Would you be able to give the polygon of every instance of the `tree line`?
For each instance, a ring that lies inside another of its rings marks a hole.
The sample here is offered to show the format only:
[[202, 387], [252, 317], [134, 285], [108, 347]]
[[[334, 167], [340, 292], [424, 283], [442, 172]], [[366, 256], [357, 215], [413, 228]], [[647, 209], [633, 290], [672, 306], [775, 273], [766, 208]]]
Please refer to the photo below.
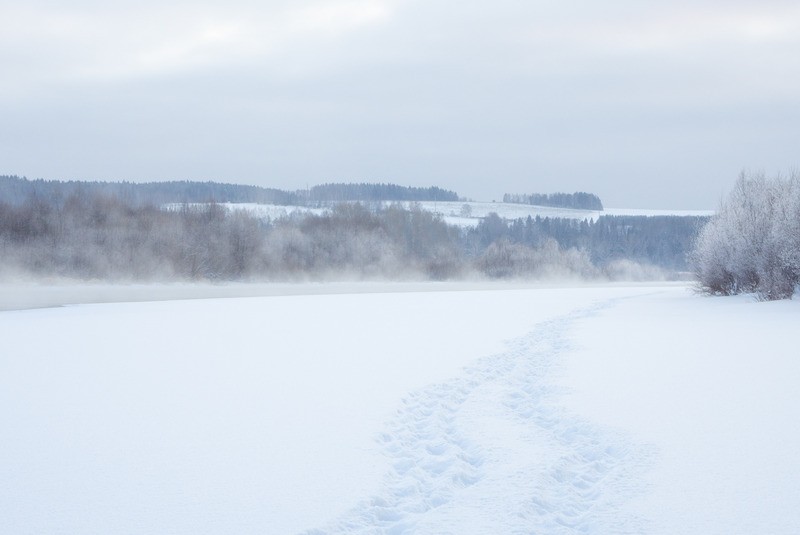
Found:
[[400, 186], [395, 184], [349, 183], [317, 185], [309, 189], [291, 191], [248, 185], [232, 184], [215, 182], [175, 181], [141, 183], [121, 182], [34, 180], [6, 175], [0, 177], [0, 199], [9, 204], [21, 204], [33, 195], [49, 202], [59, 202], [73, 195], [113, 197], [134, 205], [181, 203], [250, 203], [305, 206], [311, 204], [332, 203], [346, 201], [459, 201], [458, 193], [433, 186], [428, 188]]
[[173, 210], [165, 210], [153, 205], [138, 205], [113, 197], [73, 194], [58, 202], [33, 196], [17, 205], [0, 202], [0, 274], [114, 280], [282, 280], [358, 277], [421, 278], [442, 279], [462, 276], [467, 268], [460, 245], [459, 229], [448, 225], [432, 213], [415, 208], [409, 210], [396, 205], [374, 212], [362, 204], [341, 203], [322, 215], [285, 216], [274, 221], [258, 219], [245, 211], [228, 209], [215, 203], [200, 205], [184, 204]]
[[14, 176], [0, 176], [0, 199], [9, 204], [20, 204], [32, 197], [37, 197], [47, 202], [58, 203], [71, 196], [99, 196], [119, 199], [127, 204], [138, 205], [157, 205], [169, 203], [243, 202], [285, 205], [297, 204], [300, 197], [297, 193], [271, 188], [214, 182], [174, 181], [139, 183], [125, 182], [75, 181], [64, 181], [37, 179], [31, 180]]
[[709, 218], [700, 216], [617, 216], [603, 215], [594, 220], [588, 219], [580, 220], [563, 218], [535, 217], [520, 218], [507, 223], [496, 214], [490, 214], [473, 229], [468, 232], [467, 239], [472, 245], [473, 250], [482, 250], [498, 240], [502, 240], [536, 249], [553, 240], [563, 248], [584, 251], [593, 264], [602, 267], [623, 260], [652, 265], [672, 272], [684, 272], [689, 270], [687, 258], [695, 237]]
[[576, 192], [571, 194], [558, 192], [549, 194], [534, 193], [530, 194], [514, 194], [506, 193], [503, 197], [503, 202], [510, 203], [544, 206], [577, 209], [603, 211], [603, 206], [601, 200], [597, 195], [591, 193], [581, 192]]
[[[752, 292], [767, 300], [791, 297], [800, 282], [800, 176], [768, 178], [763, 175], [742, 175], [713, 218], [666, 216], [601, 216], [595, 220], [532, 217], [507, 221], [492, 213], [473, 228], [463, 229], [447, 225], [441, 218], [414, 205], [338, 203], [322, 215], [297, 214], [266, 221], [241, 210], [229, 210], [215, 203], [201, 204], [179, 203], [177, 209], [166, 210], [151, 199], [157, 194], [131, 194], [124, 182], [105, 191], [103, 183], [67, 183], [62, 187], [46, 181], [29, 181], [15, 177], [0, 177], [0, 275], [8, 277], [17, 274], [95, 279], [162, 280], [166, 278], [224, 280], [371, 277], [448, 279], [478, 275], [495, 278], [564, 275], [576, 277], [650, 277], [659, 269], [673, 272], [693, 269], [704, 293], [723, 295]], [[180, 191], [186, 184], [167, 183], [162, 191]]]
[[214, 203], [201, 205], [181, 204], [172, 211], [118, 197], [75, 192], [64, 198], [45, 198], [33, 194], [21, 203], [0, 202], [0, 274], [68, 277], [86, 279], [153, 280], [174, 279], [189, 280], [281, 280], [353, 277], [450, 279], [477, 276], [496, 278], [563, 276], [576, 277], [629, 276], [635, 270], [641, 276], [653, 276], [639, 268], [653, 264], [668, 269], [679, 269], [693, 224], [681, 219], [601, 218], [596, 222], [543, 218], [506, 222], [493, 213], [471, 230], [448, 225], [440, 217], [413, 205], [407, 209], [397, 203], [379, 207], [357, 203], [339, 203], [321, 215], [295, 214], [272, 220], [260, 219], [243, 210], [231, 210]]
[[349, 201], [367, 202], [388, 201], [458, 201], [459, 197], [456, 192], [442, 189], [435, 186], [425, 188], [417, 187], [400, 186], [395, 184], [379, 183], [328, 183], [312, 187], [307, 193], [307, 201], [313, 203], [325, 203]]

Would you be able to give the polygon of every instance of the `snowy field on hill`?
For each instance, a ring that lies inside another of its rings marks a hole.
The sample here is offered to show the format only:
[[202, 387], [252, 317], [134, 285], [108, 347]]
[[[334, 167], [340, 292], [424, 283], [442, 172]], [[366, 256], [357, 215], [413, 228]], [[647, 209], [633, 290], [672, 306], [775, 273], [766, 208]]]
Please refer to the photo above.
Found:
[[[417, 203], [407, 202], [398, 203], [407, 208], [417, 204], [421, 209], [440, 215], [447, 223], [465, 228], [475, 226], [490, 213], [497, 213], [501, 218], [509, 220], [531, 217], [576, 219], [581, 220], [587, 219], [593, 221], [603, 215], [653, 216], [663, 215], [684, 216], [711, 216], [713, 211], [697, 210], [616, 209], [612, 208], [601, 211], [561, 208], [497, 202], [441, 202], [426, 201]], [[275, 219], [293, 214], [322, 214], [326, 209], [295, 206], [287, 206], [246, 203], [219, 203], [231, 210], [242, 210], [262, 219]], [[183, 205], [177, 204], [165, 205], [167, 209], [177, 210]], [[464, 209], [465, 205], [470, 207], [465, 213]], [[384, 201], [384, 205], [392, 204]]]
[[0, 533], [523, 533], [787, 534], [800, 532], [800, 417], [797, 301], [757, 302], [748, 297], [714, 298], [696, 296], [685, 285], [654, 285], [546, 288], [438, 286], [426, 287], [371, 286], [366, 290], [326, 291], [315, 285], [298, 286], [292, 295], [92, 304], [0, 312]]
[[[564, 208], [497, 202], [433, 202], [428, 201], [418, 203], [422, 209], [439, 214], [450, 224], [462, 227], [475, 227], [479, 221], [490, 213], [496, 213], [503, 219], [512, 220], [530, 217], [534, 218], [539, 217], [561, 218], [582, 220], [587, 219], [593, 221], [603, 215], [653, 216], [662, 215], [687, 216], [699, 216], [712, 215], [713, 211], [691, 210], [667, 210], [608, 208], [602, 211]], [[469, 217], [465, 217], [462, 211], [465, 204], [469, 207]], [[412, 203], [404, 203], [406, 207]]]

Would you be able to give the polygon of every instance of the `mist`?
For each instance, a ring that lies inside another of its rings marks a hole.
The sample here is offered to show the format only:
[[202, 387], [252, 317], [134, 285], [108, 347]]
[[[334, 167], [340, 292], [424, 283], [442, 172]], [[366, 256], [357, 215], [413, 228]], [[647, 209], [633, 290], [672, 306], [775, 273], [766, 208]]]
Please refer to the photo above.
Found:
[[[33, 183], [17, 180], [8, 181], [19, 192], [13, 204], [0, 202], [0, 280], [11, 284], [92, 282], [89, 299], [105, 300], [103, 284], [125, 285], [113, 295], [133, 300], [163, 296], [204, 297], [280, 291], [257, 286], [264, 283], [334, 282], [353, 281], [392, 282], [454, 281], [477, 283], [482, 281], [583, 283], [606, 280], [660, 280], [680, 277], [693, 229], [687, 218], [602, 216], [597, 222], [552, 218], [505, 220], [493, 213], [479, 219], [476, 227], [464, 228], [447, 224], [441, 217], [413, 203], [335, 202], [313, 212], [291, 212], [275, 219], [213, 203], [173, 203], [157, 206], [134, 191], [119, 197], [108, 184], [74, 183], [64, 192], [47, 184], [24, 189]], [[10, 307], [64, 304], [71, 299], [54, 297], [19, 300], [7, 293]], [[179, 286], [147, 293], [136, 284], [197, 284], [195, 289]], [[672, 234], [671, 249], [653, 248], [652, 242], [664, 243], [665, 232]], [[246, 284], [252, 287], [243, 291], [235, 284]], [[440, 195], [440, 190], [431, 187], [431, 194]]]

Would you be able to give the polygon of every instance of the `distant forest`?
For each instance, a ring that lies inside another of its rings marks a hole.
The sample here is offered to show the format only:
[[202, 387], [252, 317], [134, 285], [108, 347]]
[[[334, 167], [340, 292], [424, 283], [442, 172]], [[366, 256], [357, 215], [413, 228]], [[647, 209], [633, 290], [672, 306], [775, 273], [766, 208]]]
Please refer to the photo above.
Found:
[[326, 202], [358, 201], [363, 202], [386, 201], [459, 201], [458, 193], [435, 187], [424, 188], [416, 187], [409, 187], [392, 184], [348, 183], [350, 184], [326, 184], [314, 186], [308, 191], [307, 200], [313, 203]]
[[500, 240], [535, 248], [541, 247], [547, 240], [554, 240], [564, 249], [574, 248], [586, 252], [595, 265], [604, 266], [619, 260], [627, 260], [656, 266], [671, 271], [688, 271], [687, 256], [699, 231], [708, 221], [710, 217], [698, 216], [600, 216], [596, 221], [561, 218], [521, 218], [509, 222], [503, 220], [495, 214], [490, 214], [474, 229], [470, 231], [470, 239], [478, 243], [477, 251]]
[[511, 203], [566, 208], [603, 211], [603, 206], [601, 200], [597, 195], [583, 192], [576, 192], [571, 194], [565, 193], [561, 193], [541, 194], [537, 193], [529, 194], [504, 194], [502, 202]]
[[[335, 203], [321, 215], [298, 213], [272, 220], [261, 219], [245, 211], [228, 209], [216, 203], [198, 204], [176, 202], [164, 193], [174, 186], [187, 183], [167, 183], [162, 191], [144, 184], [141, 196], [136, 185], [119, 184], [127, 196], [91, 183], [70, 182], [62, 190], [51, 181], [32, 182], [7, 176], [0, 180], [0, 276], [7, 277], [18, 275], [110, 280], [280, 280], [354, 278], [410, 278], [449, 279], [478, 276], [493, 278], [538, 278], [556, 276], [579, 278], [646, 278], [687, 270], [686, 255], [697, 232], [708, 218], [688, 217], [637, 217], [603, 216], [593, 222], [556, 218], [530, 218], [507, 221], [492, 213], [474, 227], [465, 229], [446, 224], [443, 219], [414, 205], [409, 209], [393, 203]], [[201, 183], [203, 191], [225, 191], [228, 185]], [[204, 194], [175, 188], [193, 200]], [[160, 202], [144, 200], [155, 191]], [[171, 203], [172, 209], [162, 209], [161, 200]]]
[[9, 204], [17, 205], [24, 202], [33, 196], [48, 202], [58, 203], [73, 195], [113, 197], [132, 205], [157, 205], [169, 203], [243, 202], [285, 205], [298, 203], [299, 197], [296, 193], [275, 189], [256, 186], [230, 184], [211, 182], [174, 181], [142, 183], [122, 182], [31, 180], [14, 176], [0, 176], [0, 200]]
[[347, 183], [318, 185], [306, 190], [288, 191], [249, 185], [241, 185], [211, 182], [175, 181], [142, 183], [122, 182], [31, 180], [14, 176], [0, 176], [0, 201], [15, 205], [24, 202], [32, 196], [49, 201], [57, 202], [73, 195], [97, 195], [116, 198], [133, 205], [180, 203], [251, 203], [304, 206], [347, 201], [459, 201], [458, 193], [435, 187], [409, 187], [392, 184]]

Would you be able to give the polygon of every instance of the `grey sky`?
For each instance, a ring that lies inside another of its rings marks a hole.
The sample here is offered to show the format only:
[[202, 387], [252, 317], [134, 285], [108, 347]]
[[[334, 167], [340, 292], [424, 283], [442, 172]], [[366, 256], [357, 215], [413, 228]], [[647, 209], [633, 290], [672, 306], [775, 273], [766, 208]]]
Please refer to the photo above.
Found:
[[118, 180], [200, 179], [238, 182], [292, 189], [329, 181], [387, 181], [413, 185], [440, 185], [479, 200], [499, 199], [504, 192], [592, 191], [610, 207], [713, 208], [743, 168], [785, 173], [800, 164], [800, 6], [797, 2], [699, 0], [691, 2], [463, 0], [192, 1], [184, 2], [16, 1], [0, 0], [0, 172], [46, 178]]

